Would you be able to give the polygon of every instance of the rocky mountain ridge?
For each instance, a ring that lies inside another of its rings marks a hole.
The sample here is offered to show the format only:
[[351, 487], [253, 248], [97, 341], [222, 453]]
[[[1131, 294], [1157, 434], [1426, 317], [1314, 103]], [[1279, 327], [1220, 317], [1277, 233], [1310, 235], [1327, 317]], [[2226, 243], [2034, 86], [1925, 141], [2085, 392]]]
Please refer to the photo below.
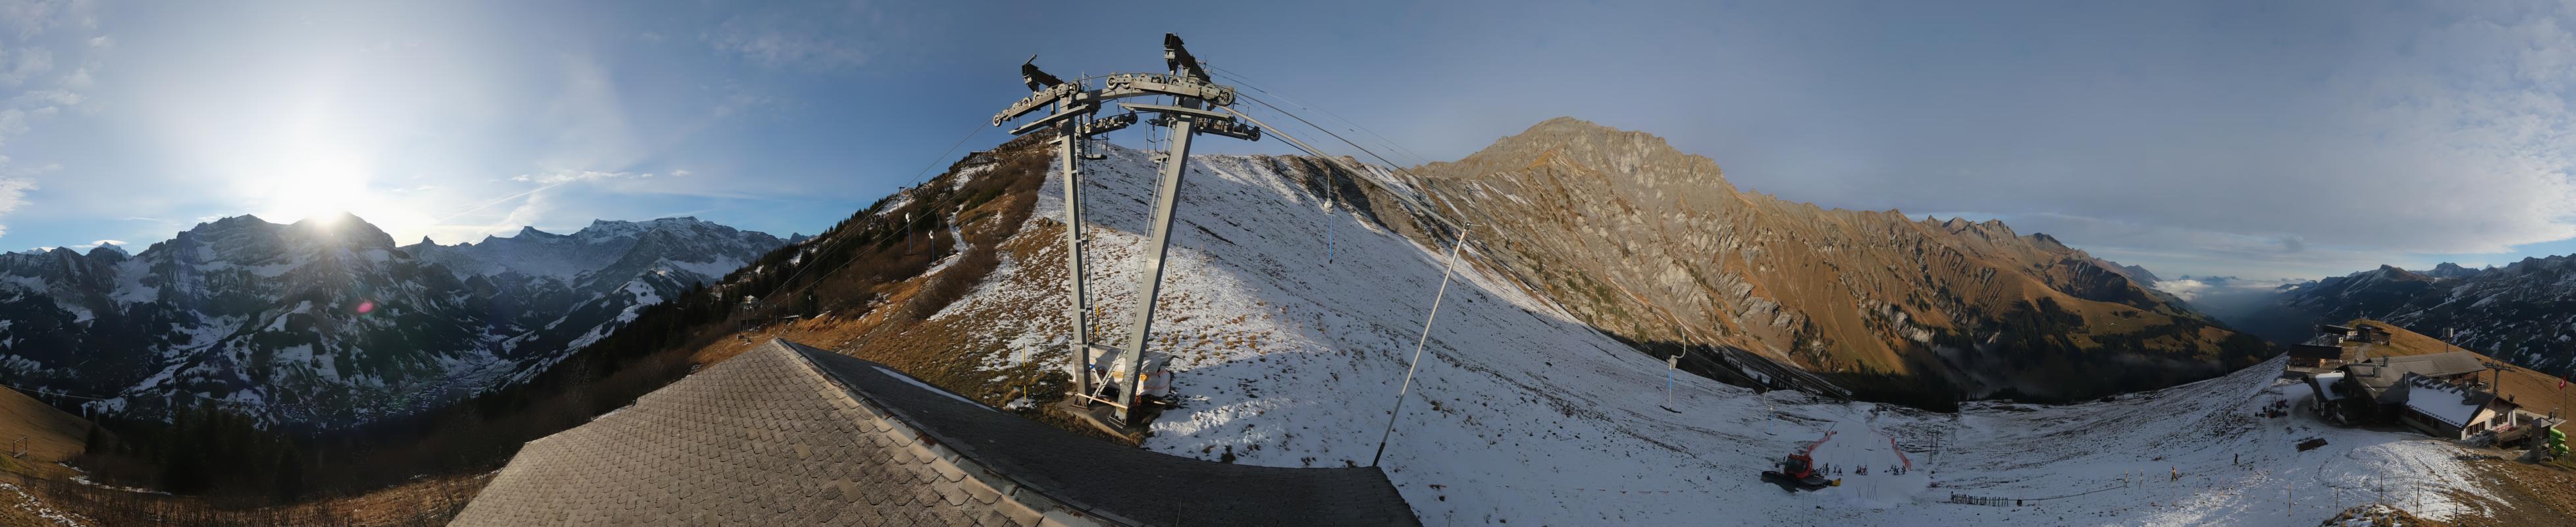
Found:
[[2391, 266], [2286, 287], [2275, 293], [2261, 309], [2232, 322], [2278, 342], [2304, 340], [2313, 325], [2365, 318], [2380, 320], [2436, 338], [2456, 329], [2455, 343], [2468, 348], [2490, 350], [2491, 356], [2539, 371], [2566, 376], [2576, 363], [2576, 307], [2576, 255], [2525, 258], [2506, 266], [2471, 269], [2447, 262], [2421, 273]]
[[[2045, 234], [2021, 235], [2000, 221], [1912, 219], [1898, 212], [1828, 209], [1737, 189], [1713, 160], [1680, 152], [1658, 137], [1561, 117], [1537, 125], [1459, 161], [1417, 166], [1403, 182], [1473, 225], [1494, 262], [1540, 297], [1554, 299], [1588, 323], [1635, 343], [1736, 348], [1866, 385], [1892, 383], [1913, 394], [2074, 398], [2166, 386], [2231, 371], [2265, 356], [2259, 341], [2241, 337], [2131, 276], [2145, 273], [2090, 256]], [[1405, 229], [1419, 240], [1427, 229]]]
[[569, 236], [533, 230], [476, 244], [396, 246], [390, 235], [346, 213], [284, 225], [244, 215], [201, 224], [133, 255], [103, 247], [81, 254], [66, 250], [0, 255], [0, 368], [14, 385], [60, 391], [101, 399], [89, 404], [107, 414], [151, 418], [178, 407], [214, 404], [282, 423], [330, 428], [416, 411], [532, 373], [632, 318], [637, 310], [699, 283], [712, 281], [785, 242], [766, 234], [742, 231], [689, 218], [599, 223]]

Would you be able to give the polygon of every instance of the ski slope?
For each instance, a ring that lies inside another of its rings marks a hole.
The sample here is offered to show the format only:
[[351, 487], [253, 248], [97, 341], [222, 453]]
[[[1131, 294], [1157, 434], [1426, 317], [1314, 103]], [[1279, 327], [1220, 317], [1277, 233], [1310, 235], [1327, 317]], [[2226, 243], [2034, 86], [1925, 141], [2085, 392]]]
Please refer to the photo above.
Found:
[[[2019, 523], [2082, 525], [2314, 525], [2346, 507], [2383, 495], [2433, 519], [2473, 513], [2456, 495], [2487, 497], [2448, 444], [2409, 434], [2330, 428], [2302, 416], [2262, 418], [2266, 405], [2307, 397], [2305, 386], [2275, 382], [2279, 360], [2218, 379], [2096, 403], [2055, 407], [1982, 402], [1950, 415], [1870, 403], [1839, 403], [1792, 393], [1765, 394], [1684, 375], [1665, 410], [1664, 365], [1580, 324], [1560, 308], [1468, 266], [1451, 285], [1380, 463], [1426, 524], [1596, 525], [1619, 524], [1933, 525]], [[1145, 447], [1170, 454], [1275, 467], [1367, 465], [1376, 451], [1441, 274], [1445, 249], [1415, 244], [1310, 192], [1300, 172], [1270, 157], [1197, 156], [1183, 190], [1153, 346], [1173, 354], [1177, 391], [1187, 402], [1154, 423]], [[1148, 153], [1103, 145], [1108, 160], [1087, 162], [1085, 203], [1092, 234], [1093, 304], [1111, 324], [1094, 339], [1115, 343], [1137, 290], [1154, 167]], [[990, 360], [996, 370], [1032, 361], [1063, 362], [1062, 243], [1030, 256], [1005, 258], [993, 278], [937, 316], [993, 311], [995, 306], [1042, 306], [1048, 317], [993, 321], [993, 334], [1012, 339], [1013, 352]], [[1829, 430], [1835, 438], [1816, 449], [1817, 463], [1870, 468], [1822, 491], [1791, 494], [1755, 476]], [[1062, 217], [1060, 179], [1051, 175], [1032, 220]], [[1947, 503], [1952, 493], [2001, 498], [2058, 498], [2005, 507]], [[1509, 233], [1478, 232], [1478, 248], [1507, 245]], [[2299, 453], [2293, 445], [2312, 436], [2328, 439], [2327, 447]], [[1884, 470], [1905, 460], [1914, 467], [1900, 476]]]

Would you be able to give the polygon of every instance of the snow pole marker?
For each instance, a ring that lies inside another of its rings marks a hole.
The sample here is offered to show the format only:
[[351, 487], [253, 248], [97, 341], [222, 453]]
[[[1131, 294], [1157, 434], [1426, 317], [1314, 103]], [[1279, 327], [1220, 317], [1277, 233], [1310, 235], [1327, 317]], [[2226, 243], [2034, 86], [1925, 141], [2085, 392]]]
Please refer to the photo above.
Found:
[[1681, 355], [1678, 353], [1667, 358], [1667, 381], [1666, 385], [1667, 399], [1663, 406], [1665, 410], [1679, 412], [1672, 407], [1672, 394], [1674, 382], [1674, 371], [1677, 367], [1677, 362]]
[[1427, 339], [1455, 267], [1459, 254], [1472, 230], [1461, 228], [1459, 240], [1453, 245], [1448, 263], [1444, 267], [1444, 272], [1441, 283], [1435, 294], [1434, 301], [1430, 308], [1414, 354], [1409, 364], [1406, 375], [1400, 387], [1398, 397], [1390, 414], [1389, 423], [1382, 434], [1381, 441], [1373, 455], [1370, 466], [1375, 467], [1382, 458], [1384, 450], [1391, 435], [1392, 430], [1400, 417], [1401, 408], [1409, 392], [1409, 385], [1418, 367], [1420, 357], [1427, 344]]

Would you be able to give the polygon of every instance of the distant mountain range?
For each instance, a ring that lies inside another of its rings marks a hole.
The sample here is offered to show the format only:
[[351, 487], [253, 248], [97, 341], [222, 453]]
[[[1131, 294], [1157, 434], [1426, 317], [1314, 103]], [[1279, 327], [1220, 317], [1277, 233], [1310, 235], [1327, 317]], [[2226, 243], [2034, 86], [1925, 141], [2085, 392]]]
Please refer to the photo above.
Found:
[[138, 253], [103, 247], [82, 254], [65, 249], [0, 255], [0, 372], [11, 384], [101, 398], [93, 409], [149, 419], [175, 406], [219, 404], [284, 424], [332, 428], [422, 410], [538, 371], [632, 319], [639, 309], [679, 294], [695, 283], [712, 282], [790, 241], [685, 217], [640, 222], [600, 221], [567, 236], [525, 228], [517, 236], [449, 246], [423, 241], [404, 247], [356, 216], [344, 215], [281, 225], [245, 215], [203, 223]]
[[2576, 257], [2526, 258], [2507, 266], [2472, 269], [2446, 262], [2421, 273], [2390, 266], [2283, 287], [2268, 294], [2246, 309], [2216, 312], [2231, 324], [2276, 342], [2294, 342], [2306, 339], [2316, 323], [2338, 323], [2362, 317], [2381, 320], [2437, 338], [2456, 328], [2455, 344], [2488, 351], [2491, 356], [2542, 372], [2565, 376], [2576, 367]]

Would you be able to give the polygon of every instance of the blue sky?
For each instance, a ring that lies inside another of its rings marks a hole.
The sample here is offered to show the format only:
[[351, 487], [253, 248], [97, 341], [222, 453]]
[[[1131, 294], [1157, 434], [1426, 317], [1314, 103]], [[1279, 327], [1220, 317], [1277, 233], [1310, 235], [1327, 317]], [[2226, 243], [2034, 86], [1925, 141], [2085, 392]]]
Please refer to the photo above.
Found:
[[[1548, 117], [1569, 115], [1664, 136], [1682, 150], [1715, 158], [1738, 186], [1824, 206], [2004, 220], [2022, 232], [2046, 232], [2095, 254], [2169, 274], [2316, 277], [2386, 264], [2491, 263], [2576, 251], [2570, 102], [2576, 102], [2576, 8], [2564, 3], [2210, 2], [1846, 3], [1394, 2], [1098, 4], [981, 2], [613, 2], [528, 5], [496, 2], [134, 3], [58, 0], [0, 0], [0, 248], [83, 246], [105, 239], [150, 244], [208, 218], [252, 213], [277, 222], [348, 209], [404, 241], [468, 242], [530, 226], [565, 233], [593, 220], [689, 215], [771, 233], [815, 232], [955, 156], [939, 154], [1022, 93], [1014, 67], [1031, 54], [1059, 74], [1157, 70], [1160, 32], [1180, 32], [1203, 59], [1265, 89], [1353, 121], [1401, 146], [1400, 162], [1454, 159]], [[1279, 152], [1279, 142], [1204, 141], [1210, 152]], [[1000, 129], [981, 128], [966, 150], [1005, 140]]]

